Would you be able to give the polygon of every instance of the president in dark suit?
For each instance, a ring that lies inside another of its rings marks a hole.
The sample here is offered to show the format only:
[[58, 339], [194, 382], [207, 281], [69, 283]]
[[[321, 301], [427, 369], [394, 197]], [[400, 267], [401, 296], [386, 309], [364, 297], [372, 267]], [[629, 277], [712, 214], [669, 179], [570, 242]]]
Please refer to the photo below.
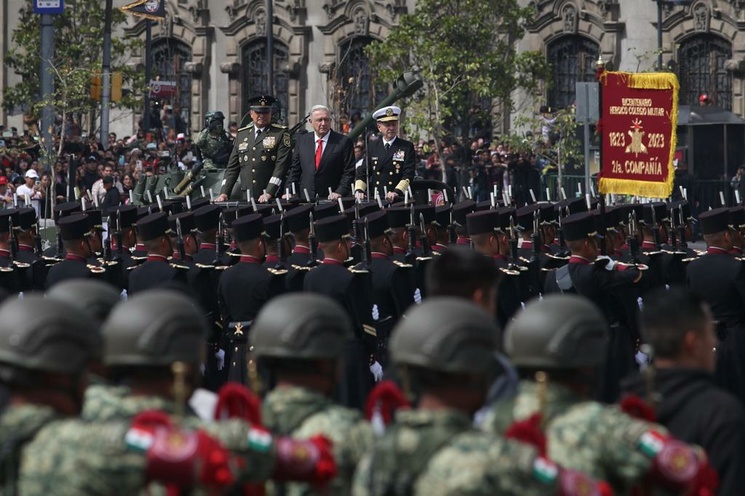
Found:
[[322, 105], [316, 105], [311, 109], [310, 122], [314, 132], [300, 135], [297, 139], [287, 182], [289, 188], [294, 183], [297, 195], [304, 196], [304, 189], [312, 200], [317, 197], [335, 200], [340, 197], [349, 195], [355, 172], [354, 164], [353, 141], [346, 136], [331, 130], [331, 114], [329, 109]]
[[413, 143], [398, 137], [400, 107], [390, 106], [381, 108], [373, 113], [381, 138], [370, 144], [368, 149], [369, 165], [369, 172], [364, 166], [356, 169], [355, 196], [361, 199], [368, 195], [368, 187], [372, 198], [377, 190], [380, 197], [392, 202], [403, 196], [414, 177], [417, 160], [415, 148]]

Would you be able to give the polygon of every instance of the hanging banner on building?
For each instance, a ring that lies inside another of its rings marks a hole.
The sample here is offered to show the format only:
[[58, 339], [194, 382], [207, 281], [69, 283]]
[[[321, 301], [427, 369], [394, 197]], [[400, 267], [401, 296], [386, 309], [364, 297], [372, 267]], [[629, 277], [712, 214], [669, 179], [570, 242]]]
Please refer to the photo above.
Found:
[[121, 7], [120, 10], [127, 12], [140, 17], [155, 21], [160, 21], [164, 20], [166, 15], [165, 10], [165, 0], [137, 0], [133, 2]]
[[601, 97], [601, 118], [598, 126], [601, 137], [602, 166], [599, 176], [599, 189], [602, 194], [623, 194], [654, 198], [668, 198], [672, 191], [674, 174], [673, 162], [675, 151], [679, 84], [674, 73], [643, 73], [603, 72], [599, 78]]

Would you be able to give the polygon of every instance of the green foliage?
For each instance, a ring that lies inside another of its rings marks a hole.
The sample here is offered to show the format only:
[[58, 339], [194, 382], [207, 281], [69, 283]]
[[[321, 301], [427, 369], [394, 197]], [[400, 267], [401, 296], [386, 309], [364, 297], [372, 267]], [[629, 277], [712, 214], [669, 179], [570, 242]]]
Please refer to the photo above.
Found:
[[[90, 98], [90, 84], [92, 75], [100, 73], [102, 65], [104, 15], [104, 2], [97, 0], [66, 0], [64, 13], [55, 17], [55, 54], [51, 62], [55, 89], [51, 102], [58, 116], [72, 113], [85, 114], [97, 109], [100, 103]], [[40, 93], [40, 80], [39, 76], [41, 44], [40, 16], [33, 13], [31, 0], [26, 0], [20, 11], [20, 22], [13, 32], [10, 47], [6, 55], [5, 64], [11, 70], [22, 77], [22, 81], [14, 86], [6, 88], [3, 97], [3, 107], [7, 110], [20, 106], [26, 114], [38, 118], [45, 103]], [[111, 71], [122, 71], [124, 86], [137, 90], [144, 86], [143, 76], [132, 67], [126, 65], [131, 55], [136, 53], [142, 46], [140, 39], [115, 37], [116, 27], [127, 22], [127, 15], [115, 8], [112, 17]], [[133, 108], [138, 103], [132, 92], [117, 104], [124, 108]]]
[[516, 42], [522, 38], [533, 11], [529, 8], [521, 8], [516, 0], [417, 0], [414, 12], [401, 17], [399, 25], [395, 27], [384, 41], [374, 43], [367, 47], [372, 70], [383, 81], [394, 81], [399, 74], [414, 67], [424, 82], [424, 87], [406, 105], [407, 124], [410, 128], [432, 135], [437, 140], [445, 136], [466, 136], [474, 120], [491, 114], [495, 106], [508, 114], [512, 110], [510, 96], [515, 89], [522, 89], [531, 95], [537, 91], [539, 82], [548, 76], [548, 67], [542, 54], [535, 52], [517, 53]]
[[528, 117], [522, 115], [515, 119], [514, 125], [518, 129], [529, 130], [529, 135], [526, 130], [522, 134], [512, 133], [504, 140], [509, 144], [510, 149], [523, 152], [535, 152], [549, 161], [552, 171], [556, 169], [559, 161], [563, 164], [565, 173], [572, 173], [572, 167], [567, 168], [567, 164], [576, 167], [583, 167], [584, 161], [584, 155], [579, 134], [582, 130], [576, 120], [575, 107], [570, 106], [565, 109], [556, 112], [550, 116], [552, 132], [556, 134], [552, 139], [546, 140], [542, 133], [542, 128], [545, 124], [544, 117], [540, 115], [533, 115]]

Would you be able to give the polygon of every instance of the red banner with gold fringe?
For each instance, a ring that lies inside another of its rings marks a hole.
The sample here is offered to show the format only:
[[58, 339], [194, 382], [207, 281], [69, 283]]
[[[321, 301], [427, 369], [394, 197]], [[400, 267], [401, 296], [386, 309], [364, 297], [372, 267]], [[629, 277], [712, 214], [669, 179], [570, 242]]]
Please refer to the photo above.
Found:
[[601, 96], [601, 120], [598, 124], [601, 140], [602, 165], [599, 177], [599, 189], [602, 194], [623, 194], [654, 198], [668, 198], [672, 192], [674, 173], [672, 165], [675, 151], [679, 84], [674, 73], [642, 73], [604, 72], [599, 77]]

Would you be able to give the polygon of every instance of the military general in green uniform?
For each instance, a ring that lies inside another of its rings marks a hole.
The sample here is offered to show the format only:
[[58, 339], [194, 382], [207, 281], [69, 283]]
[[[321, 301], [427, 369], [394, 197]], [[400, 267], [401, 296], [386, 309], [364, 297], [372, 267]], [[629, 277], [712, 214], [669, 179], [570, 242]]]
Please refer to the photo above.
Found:
[[291, 136], [285, 127], [272, 123], [272, 106], [276, 101], [272, 96], [259, 96], [250, 100], [250, 115], [253, 122], [244, 128], [239, 129], [228, 164], [220, 194], [215, 201], [227, 201], [240, 174], [242, 195], [245, 199], [245, 192], [250, 190], [252, 197], [260, 202], [268, 202], [278, 195], [290, 166], [292, 158]]

